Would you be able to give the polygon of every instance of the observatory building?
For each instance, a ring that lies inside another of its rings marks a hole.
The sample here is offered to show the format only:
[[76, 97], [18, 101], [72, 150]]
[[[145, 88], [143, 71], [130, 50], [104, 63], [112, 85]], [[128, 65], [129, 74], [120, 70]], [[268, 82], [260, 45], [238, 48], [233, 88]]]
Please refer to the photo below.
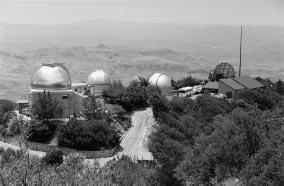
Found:
[[[74, 104], [73, 95], [72, 85], [71, 78], [69, 72], [67, 68], [61, 64], [53, 63], [55, 64], [43, 64], [33, 75], [31, 81], [31, 93], [30, 91], [31, 99], [31, 103], [33, 104], [39, 97], [39, 96], [45, 92], [49, 93], [51, 97], [51, 99], [55, 99], [59, 101], [62, 105], [64, 109], [63, 114], [63, 118], [69, 117], [74, 114], [74, 107], [73, 102]], [[80, 113], [75, 113], [75, 114], [79, 114]]]
[[102, 70], [91, 73], [88, 78], [86, 83], [72, 83], [69, 71], [63, 64], [55, 63], [51, 64], [43, 64], [33, 75], [31, 80], [30, 101], [31, 104], [35, 103], [39, 97], [41, 95], [45, 92], [50, 94], [51, 98], [56, 100], [60, 102], [64, 109], [63, 113], [62, 118], [68, 118], [75, 115], [80, 116], [82, 108], [82, 100], [88, 95], [101, 96], [103, 91], [108, 89], [110, 87], [111, 81], [110, 77]]
[[160, 89], [162, 94], [166, 96], [167, 96], [171, 94], [172, 87], [171, 83], [171, 79], [167, 76], [163, 74], [159, 73], [156, 73], [152, 75], [149, 79], [150, 86], [151, 85], [156, 86]]
[[90, 93], [91, 94], [93, 94], [97, 96], [101, 96], [104, 90], [108, 90], [109, 89], [111, 84], [111, 80], [108, 74], [101, 70], [99, 70], [92, 73], [88, 76], [87, 82]]

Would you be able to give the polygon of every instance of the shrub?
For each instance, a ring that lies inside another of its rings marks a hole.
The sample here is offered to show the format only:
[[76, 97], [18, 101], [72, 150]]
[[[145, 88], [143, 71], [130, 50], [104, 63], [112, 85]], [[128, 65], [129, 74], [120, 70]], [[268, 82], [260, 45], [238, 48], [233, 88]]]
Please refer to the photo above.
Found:
[[10, 122], [8, 124], [8, 131], [7, 129], [8, 135], [9, 135], [13, 136], [21, 134], [23, 134], [27, 127], [27, 123], [29, 122], [23, 120], [23, 118], [21, 117], [14, 116]]
[[16, 103], [13, 102], [9, 100], [1, 99], [0, 100], [0, 125], [6, 125], [8, 121], [12, 118], [12, 114], [13, 115], [11, 111], [15, 110], [16, 106]]
[[19, 158], [23, 155], [23, 151], [18, 150], [14, 150], [10, 148], [6, 149], [8, 150], [2, 150], [1, 155], [1, 164], [4, 164], [9, 163], [13, 161], [14, 161]]
[[219, 114], [223, 114], [231, 112], [233, 109], [233, 108], [228, 101], [224, 98], [216, 98], [209, 95], [202, 95], [204, 96], [199, 96], [196, 101], [200, 116], [199, 119], [205, 119], [205, 121], [213, 121], [213, 117], [214, 117]]
[[78, 169], [83, 168], [83, 163], [86, 158], [87, 157], [79, 153], [71, 153], [73, 154], [70, 154], [66, 157], [65, 157], [63, 162], [65, 162], [63, 163], [75, 169]]
[[172, 99], [170, 103], [171, 112], [174, 114], [176, 113], [179, 116], [183, 114], [187, 114], [191, 113], [195, 110], [197, 109], [197, 105], [195, 101], [188, 97], [176, 97]]
[[156, 94], [155, 94], [151, 96], [149, 102], [150, 100], [151, 106], [152, 104], [153, 112], [154, 116], [156, 116], [161, 112], [169, 112], [170, 109], [168, 100], [164, 97], [160, 95]]
[[122, 117], [126, 112], [124, 108], [123, 110], [123, 107], [119, 105], [115, 104], [116, 105], [108, 104], [107, 107], [107, 109], [110, 115], [116, 115], [120, 117]]
[[255, 90], [243, 90], [238, 93], [238, 99], [242, 99], [249, 104], [254, 105], [256, 105], [258, 109], [264, 110], [273, 108], [275, 105], [271, 96], [269, 96], [268, 92], [262, 92]]
[[273, 88], [275, 88], [273, 89], [281, 95], [284, 95], [284, 82], [283, 81], [279, 79], [275, 84]]
[[84, 150], [100, 150], [103, 148], [111, 148], [118, 145], [120, 137], [113, 127], [109, 126], [105, 121], [97, 120], [81, 121], [74, 119], [68, 122], [66, 126], [60, 128], [59, 132], [58, 141], [58, 145], [61, 146], [67, 147]]
[[28, 141], [45, 143], [50, 141], [50, 140], [53, 135], [56, 128], [56, 127], [53, 122], [44, 121], [40, 121], [32, 120], [29, 127], [27, 130], [26, 134], [25, 134]]
[[53, 151], [49, 151], [41, 160], [43, 164], [48, 165], [58, 165], [62, 163], [63, 161], [63, 153], [62, 151], [54, 150]]
[[15, 110], [16, 106], [16, 103], [13, 102], [9, 100], [1, 99], [0, 100], [0, 112], [6, 113], [7, 112]]

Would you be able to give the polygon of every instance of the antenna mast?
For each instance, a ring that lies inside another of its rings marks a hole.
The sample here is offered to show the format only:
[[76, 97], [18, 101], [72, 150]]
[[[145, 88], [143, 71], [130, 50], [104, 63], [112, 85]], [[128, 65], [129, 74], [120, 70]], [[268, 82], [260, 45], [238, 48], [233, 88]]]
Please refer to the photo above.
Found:
[[241, 29], [240, 40], [240, 57], [239, 70], [239, 78], [241, 75], [241, 69], [242, 55], [242, 27], [241, 25]]

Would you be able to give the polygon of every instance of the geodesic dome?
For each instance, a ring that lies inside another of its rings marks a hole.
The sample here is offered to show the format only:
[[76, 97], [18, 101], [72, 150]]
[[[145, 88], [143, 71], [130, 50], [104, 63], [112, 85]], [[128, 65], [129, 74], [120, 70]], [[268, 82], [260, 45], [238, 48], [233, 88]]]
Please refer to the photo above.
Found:
[[221, 63], [216, 66], [214, 70], [209, 72], [209, 80], [214, 81], [218, 81], [219, 79], [226, 78], [224, 79], [235, 77], [235, 71], [232, 65], [226, 62], [222, 63]]

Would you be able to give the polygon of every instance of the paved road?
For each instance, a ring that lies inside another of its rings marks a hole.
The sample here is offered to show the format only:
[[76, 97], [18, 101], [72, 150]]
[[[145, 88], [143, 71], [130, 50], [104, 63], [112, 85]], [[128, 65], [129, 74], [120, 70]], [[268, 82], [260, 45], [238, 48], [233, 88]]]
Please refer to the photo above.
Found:
[[122, 148], [123, 146], [123, 151], [120, 153], [132, 157], [145, 159], [149, 159], [149, 155], [150, 155], [150, 159], [152, 159], [151, 154], [149, 154], [148, 150], [142, 147], [142, 143], [144, 138], [148, 136], [145, 136], [147, 128], [148, 127], [152, 124], [152, 120], [151, 120], [153, 116], [152, 111], [149, 107], [148, 109], [141, 111], [139, 111], [135, 112], [132, 116], [132, 124], [134, 126], [130, 129], [128, 133], [124, 138], [121, 143]]

